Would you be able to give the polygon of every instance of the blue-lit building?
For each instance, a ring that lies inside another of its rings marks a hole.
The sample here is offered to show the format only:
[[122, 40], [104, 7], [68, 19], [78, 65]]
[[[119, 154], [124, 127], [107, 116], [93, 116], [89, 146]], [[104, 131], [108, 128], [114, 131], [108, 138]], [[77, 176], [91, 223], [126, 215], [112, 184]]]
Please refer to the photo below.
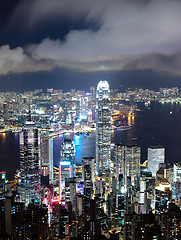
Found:
[[156, 213], [160, 214], [165, 212], [167, 208], [169, 200], [170, 201], [172, 197], [172, 196], [170, 188], [170, 184], [169, 183], [165, 181], [165, 182], [160, 183], [159, 187], [155, 187], [155, 213]]
[[59, 169], [59, 188], [60, 200], [61, 202], [62, 194], [61, 196], [62, 191], [65, 186], [65, 180], [75, 177], [76, 173], [75, 162], [75, 150], [74, 141], [69, 137], [71, 136], [64, 136], [64, 139], [61, 146], [61, 154], [60, 152], [61, 157]]
[[6, 177], [6, 172], [2, 171], [4, 172], [0, 172], [0, 200], [4, 198], [5, 198], [5, 191]]

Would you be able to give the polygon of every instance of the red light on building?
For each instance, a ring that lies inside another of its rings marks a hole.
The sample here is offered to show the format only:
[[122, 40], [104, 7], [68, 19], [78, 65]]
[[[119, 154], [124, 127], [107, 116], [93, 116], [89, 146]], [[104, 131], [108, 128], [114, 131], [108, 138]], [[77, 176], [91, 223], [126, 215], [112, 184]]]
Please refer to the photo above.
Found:
[[59, 199], [55, 198], [53, 198], [52, 201], [52, 203], [59, 203]]

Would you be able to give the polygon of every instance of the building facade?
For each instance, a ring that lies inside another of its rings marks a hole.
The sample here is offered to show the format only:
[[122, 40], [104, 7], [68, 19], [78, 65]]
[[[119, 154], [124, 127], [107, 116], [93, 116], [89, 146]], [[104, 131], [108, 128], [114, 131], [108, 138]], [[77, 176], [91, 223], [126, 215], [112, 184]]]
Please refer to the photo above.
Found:
[[156, 173], [159, 169], [160, 167], [160, 164], [164, 164], [165, 160], [165, 148], [164, 148], [160, 146], [150, 146], [148, 149], [148, 171], [150, 171], [151, 172], [153, 177], [157, 176], [156, 175]]
[[44, 168], [49, 169], [48, 173], [49, 177], [49, 183], [52, 184], [53, 184], [53, 139], [48, 137], [47, 135], [41, 135], [40, 138], [40, 158], [41, 170], [42, 172]]
[[74, 141], [69, 137], [71, 136], [64, 136], [64, 139], [61, 146], [61, 153], [60, 151], [61, 158], [59, 168], [59, 199], [61, 202], [62, 198], [62, 191], [65, 187], [65, 182], [70, 178], [71, 178], [75, 177], [76, 173], [75, 162], [75, 150]]
[[20, 182], [20, 200], [25, 203], [25, 206], [28, 206], [31, 201], [33, 200], [37, 202], [41, 201], [40, 200], [40, 169], [39, 152], [39, 148], [40, 142], [38, 130], [33, 121], [27, 121], [24, 126], [22, 131], [20, 134]]
[[96, 97], [96, 160], [97, 170], [99, 175], [104, 175], [106, 171], [106, 170], [110, 168], [110, 161], [111, 137], [111, 122], [110, 101], [110, 92], [109, 85], [107, 81], [100, 81], [98, 84], [97, 88]]
[[84, 195], [87, 197], [92, 198], [94, 194], [95, 184], [95, 169], [96, 171], [95, 159], [91, 157], [85, 157], [83, 158], [82, 159], [82, 172], [84, 183]]
[[118, 177], [116, 178], [119, 178], [119, 174], [122, 174], [124, 178], [124, 184], [126, 184], [126, 181], [127, 177], [131, 177], [132, 184], [134, 185], [134, 181], [136, 177], [140, 177], [140, 163], [141, 153], [141, 149], [140, 147], [135, 145], [129, 146], [124, 146], [119, 144], [115, 144], [114, 147], [114, 153], [113, 157], [114, 167], [114, 175]]

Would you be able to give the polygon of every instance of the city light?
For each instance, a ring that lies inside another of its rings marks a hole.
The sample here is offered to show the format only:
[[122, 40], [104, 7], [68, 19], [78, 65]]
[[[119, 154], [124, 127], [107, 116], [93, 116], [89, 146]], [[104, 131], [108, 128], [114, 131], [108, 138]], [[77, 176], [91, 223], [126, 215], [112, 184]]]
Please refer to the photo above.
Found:
[[61, 161], [60, 164], [62, 166], [70, 166], [71, 164], [71, 162], [69, 161]]

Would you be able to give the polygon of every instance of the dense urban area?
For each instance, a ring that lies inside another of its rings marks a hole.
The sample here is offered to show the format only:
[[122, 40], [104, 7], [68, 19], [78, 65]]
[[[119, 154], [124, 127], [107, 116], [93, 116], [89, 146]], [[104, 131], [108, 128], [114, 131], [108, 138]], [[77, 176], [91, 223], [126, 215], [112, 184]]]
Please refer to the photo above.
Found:
[[[88, 92], [73, 89], [67, 93], [62, 90], [47, 89], [45, 93], [42, 89], [20, 93], [10, 92], [0, 92], [0, 134], [3, 136], [12, 132], [19, 135], [20, 153], [19, 168], [16, 172], [13, 179], [7, 179], [7, 172], [0, 168], [0, 239], [81, 239], [85, 240], [108, 239], [118, 239], [122, 240], [133, 239], [138, 240], [142, 239], [179, 240], [181, 236], [181, 162], [177, 162], [172, 165], [165, 164], [165, 146], [156, 145], [148, 147], [148, 159], [141, 164], [141, 146], [115, 144], [111, 143], [111, 133], [116, 130], [125, 131], [131, 129], [135, 116], [135, 112], [139, 112], [138, 102], [142, 102], [149, 108], [150, 102], [154, 101], [161, 102], [181, 103], [181, 93], [177, 87], [171, 88], [161, 88], [157, 91], [146, 89], [128, 89], [121, 93], [118, 89], [110, 90], [108, 81], [100, 81], [96, 87], [91, 87]], [[84, 157], [80, 160], [81, 164], [75, 161], [75, 149], [73, 135], [89, 137], [92, 133], [96, 135], [96, 156]], [[53, 139], [60, 135], [64, 136], [60, 151], [59, 166], [55, 166], [53, 156]]]

